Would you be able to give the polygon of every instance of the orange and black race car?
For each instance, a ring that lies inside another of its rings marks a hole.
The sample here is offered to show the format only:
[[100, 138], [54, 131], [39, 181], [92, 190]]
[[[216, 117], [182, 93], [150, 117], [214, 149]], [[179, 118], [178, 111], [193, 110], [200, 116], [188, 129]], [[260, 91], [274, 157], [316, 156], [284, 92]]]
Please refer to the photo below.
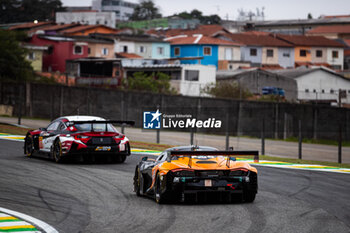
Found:
[[220, 151], [215, 148], [209, 147], [188, 147], [176, 147], [165, 150], [155, 159], [151, 159], [147, 157], [143, 157], [140, 163], [136, 166], [134, 180], [134, 190], [138, 196], [142, 195], [147, 196], [154, 197], [157, 203], [162, 203], [174, 201], [193, 201], [197, 202], [218, 201], [231, 202], [239, 200], [247, 202], [254, 202], [258, 187], [257, 178], [257, 169], [251, 166], [247, 162], [241, 161], [236, 161], [236, 156], [254, 156], [254, 160], [258, 161], [259, 154], [258, 151]]

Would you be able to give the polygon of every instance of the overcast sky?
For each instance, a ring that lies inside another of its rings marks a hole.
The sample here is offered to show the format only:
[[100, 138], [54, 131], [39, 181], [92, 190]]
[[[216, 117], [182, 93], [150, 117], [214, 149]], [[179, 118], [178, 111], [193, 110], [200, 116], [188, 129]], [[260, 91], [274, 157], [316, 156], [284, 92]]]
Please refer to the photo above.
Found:
[[[231, 21], [237, 18], [239, 9], [256, 12], [256, 8], [262, 9], [264, 6], [265, 20], [276, 19], [305, 19], [310, 12], [315, 19], [321, 15], [329, 15], [350, 14], [350, 0], [290, 0], [292, 1], [281, 0], [213, 0], [154, 0], [155, 4], [160, 8], [162, 14], [166, 16], [185, 11], [190, 11], [193, 9], [197, 9], [201, 11], [206, 15], [212, 14], [216, 14], [225, 19], [228, 17]], [[90, 0], [61, 0], [65, 6], [90, 6], [92, 1]], [[130, 0], [128, 1], [138, 3], [140, 0]]]

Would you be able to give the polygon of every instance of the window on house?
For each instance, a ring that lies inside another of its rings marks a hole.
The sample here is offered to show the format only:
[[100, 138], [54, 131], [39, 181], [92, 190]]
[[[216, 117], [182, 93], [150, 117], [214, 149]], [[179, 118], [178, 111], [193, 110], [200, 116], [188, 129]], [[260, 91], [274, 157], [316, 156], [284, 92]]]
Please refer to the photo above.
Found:
[[334, 94], [334, 90], [332, 88], [330, 91], [331, 94]]
[[98, 20], [97, 19], [96, 24], [100, 24], [100, 21]]
[[128, 52], [128, 46], [123, 46], [123, 52], [126, 53]]
[[180, 56], [180, 47], [175, 47], [174, 50], [174, 55], [176, 56]]
[[49, 55], [53, 53], [54, 49], [51, 45], [48, 49], [48, 53]]
[[108, 21], [105, 21], [104, 24], [107, 25], [108, 23]]
[[88, 47], [88, 54], [91, 54], [91, 49], [92, 48]]
[[140, 46], [139, 48], [139, 52], [142, 53], [146, 52], [145, 51], [145, 47], [144, 46]]
[[274, 55], [274, 51], [271, 49], [267, 49], [267, 57], [273, 57]]
[[338, 51], [332, 51], [332, 58], [338, 58], [339, 56], [339, 55]]
[[257, 56], [257, 49], [253, 48], [251, 48], [250, 51], [250, 56]]
[[322, 93], [325, 93], [325, 91], [326, 90], [322, 89]]
[[83, 54], [83, 50], [82, 46], [76, 46], [78, 45], [74, 46], [74, 54], [79, 55]]
[[306, 57], [307, 55], [307, 50], [302, 50], [304, 49], [300, 50], [299, 55], [300, 53], [300, 57]]
[[28, 57], [29, 60], [35, 60], [35, 53], [33, 52], [29, 52]]
[[313, 89], [313, 93], [316, 93], [316, 89]]
[[162, 47], [157, 47], [157, 51], [158, 55], [163, 55], [164, 51], [164, 48]]
[[305, 92], [308, 93], [309, 91], [309, 89], [305, 89]]
[[231, 65], [229, 65], [229, 69], [232, 70], [233, 68], [233, 66]]
[[199, 71], [195, 70], [186, 70], [185, 73], [185, 80], [188, 81], [198, 81], [199, 79]]
[[283, 57], [290, 57], [290, 53], [283, 53]]
[[103, 55], [107, 56], [109, 52], [108, 48], [103, 48], [102, 51], [102, 55]]
[[207, 56], [211, 56], [212, 50], [211, 52], [211, 47], [207, 46], [206, 45], [203, 49], [203, 54]]
[[323, 54], [322, 50], [316, 50], [316, 57], [322, 57], [323, 55]]

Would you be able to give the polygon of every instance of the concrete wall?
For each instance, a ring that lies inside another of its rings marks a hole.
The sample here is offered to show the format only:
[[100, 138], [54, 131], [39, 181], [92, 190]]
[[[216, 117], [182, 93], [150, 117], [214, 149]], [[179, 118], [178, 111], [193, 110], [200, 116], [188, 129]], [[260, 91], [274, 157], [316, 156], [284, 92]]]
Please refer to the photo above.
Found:
[[[331, 65], [332, 66], [337, 66], [341, 67], [341, 70], [343, 70], [344, 56], [344, 49], [342, 48], [328, 48], [327, 51], [327, 63]], [[336, 58], [332, 56], [332, 52], [335, 51], [339, 52], [338, 53], [338, 57]]]
[[[280, 48], [282, 47], [278, 48], [278, 63], [281, 67], [285, 68], [289, 68], [294, 67], [294, 48]], [[289, 56], [287, 55], [288, 53], [289, 55]]]
[[[241, 47], [241, 60], [246, 61], [250, 61], [251, 63], [260, 64], [262, 63], [262, 48], [260, 47], [249, 46], [245, 47]], [[257, 49], [257, 55], [255, 56], [251, 56], [250, 53], [250, 49]]]
[[[140, 55], [138, 56], [142, 56], [142, 57], [147, 59], [152, 58], [152, 43], [143, 43], [137, 42], [139, 43], [135, 43], [135, 54]], [[141, 48], [143, 45], [143, 52], [141, 52]]]
[[29, 53], [33, 53], [32, 58], [30, 58], [28, 54], [26, 57], [26, 59], [30, 62], [32, 67], [33, 67], [34, 71], [42, 71], [43, 61], [43, 50], [29, 50]]
[[[93, 43], [89, 43], [90, 52], [89, 57], [96, 57], [111, 58], [115, 58], [114, 51], [114, 44], [107, 44]], [[105, 48], [108, 49], [108, 53], [107, 55], [103, 55], [101, 50]]]
[[[276, 47], [263, 47], [262, 50], [262, 64], [278, 64], [278, 48]], [[272, 57], [268, 57], [267, 54], [267, 50], [271, 50], [273, 51], [273, 55]]]
[[[152, 58], [155, 59], [165, 59], [170, 58], [170, 44], [168, 43], [152, 43]], [[163, 49], [163, 53], [161, 54], [159, 53], [158, 48], [162, 48]]]
[[56, 15], [56, 23], [65, 23], [63, 24], [77, 23], [93, 25], [100, 24], [108, 26], [114, 28], [116, 27], [116, 14], [113, 12], [57, 12]]
[[[241, 52], [240, 47], [234, 46], [219, 46], [218, 59], [219, 60], [229, 60], [240, 61], [241, 59]], [[226, 53], [231, 53], [231, 55], [230, 55]], [[230, 57], [231, 57], [231, 59], [227, 59]], [[232, 52], [229, 52], [230, 51]]]
[[303, 100], [334, 100], [336, 103], [338, 99], [338, 90], [341, 89], [346, 90], [347, 94], [347, 98], [342, 100], [343, 103], [350, 103], [350, 80], [346, 79], [347, 78], [342, 78], [336, 75], [322, 70], [311, 72], [300, 77], [296, 79], [298, 87], [298, 99]]
[[[321, 47], [312, 47], [311, 50], [311, 61], [314, 63], [327, 63], [327, 48]], [[322, 57], [317, 57], [316, 54], [317, 56], [317, 51], [322, 51]]]
[[[303, 137], [313, 138], [338, 139], [338, 126], [342, 126], [343, 140], [350, 140], [350, 110], [341, 108], [298, 104], [245, 101], [196, 97], [173, 96], [136, 92], [126, 92], [113, 89], [104, 89], [76, 87], [69, 87], [56, 85], [36, 84], [21, 85], [0, 82], [0, 104], [14, 105], [14, 115], [18, 114], [19, 103], [22, 103], [22, 114], [30, 117], [55, 118], [65, 115], [86, 114], [99, 116], [113, 119], [136, 120], [136, 127], [142, 127], [142, 111], [149, 110], [156, 110], [156, 106], [160, 104], [160, 111], [169, 114], [174, 113], [191, 114], [199, 119], [205, 119], [212, 117], [223, 120], [223, 127], [219, 130], [210, 130], [211, 132], [224, 134], [224, 131], [229, 130], [230, 135], [247, 135], [260, 137], [263, 118], [265, 122], [265, 137], [272, 137], [277, 136], [282, 139], [285, 127], [288, 137], [298, 135], [298, 121], [302, 119], [302, 129]], [[229, 117], [229, 122], [225, 121], [227, 113]], [[205, 132], [206, 128], [196, 132]]]

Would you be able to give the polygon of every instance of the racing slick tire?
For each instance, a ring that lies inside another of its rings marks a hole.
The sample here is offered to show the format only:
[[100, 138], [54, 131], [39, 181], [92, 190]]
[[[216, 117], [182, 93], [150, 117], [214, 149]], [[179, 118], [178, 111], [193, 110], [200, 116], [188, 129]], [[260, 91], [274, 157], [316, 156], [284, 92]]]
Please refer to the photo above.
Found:
[[246, 190], [243, 195], [243, 197], [244, 201], [249, 203], [254, 202], [256, 196], [256, 192], [254, 191]]
[[34, 152], [34, 145], [32, 136], [29, 134], [28, 134], [25, 139], [24, 150], [24, 154], [28, 157], [32, 157], [32, 156]]
[[52, 154], [52, 156], [55, 162], [57, 163], [61, 163], [62, 161], [62, 146], [60, 141], [59, 140], [55, 140], [53, 147]]
[[166, 203], [166, 199], [164, 195], [165, 194], [162, 194], [160, 190], [161, 185], [161, 181], [160, 178], [159, 173], [157, 173], [156, 180], [154, 186], [154, 194], [155, 200], [158, 204], [162, 204]]
[[141, 188], [143, 185], [142, 175], [138, 166], [136, 170], [135, 169], [134, 182], [134, 191], [135, 191], [137, 196], [141, 196]]

